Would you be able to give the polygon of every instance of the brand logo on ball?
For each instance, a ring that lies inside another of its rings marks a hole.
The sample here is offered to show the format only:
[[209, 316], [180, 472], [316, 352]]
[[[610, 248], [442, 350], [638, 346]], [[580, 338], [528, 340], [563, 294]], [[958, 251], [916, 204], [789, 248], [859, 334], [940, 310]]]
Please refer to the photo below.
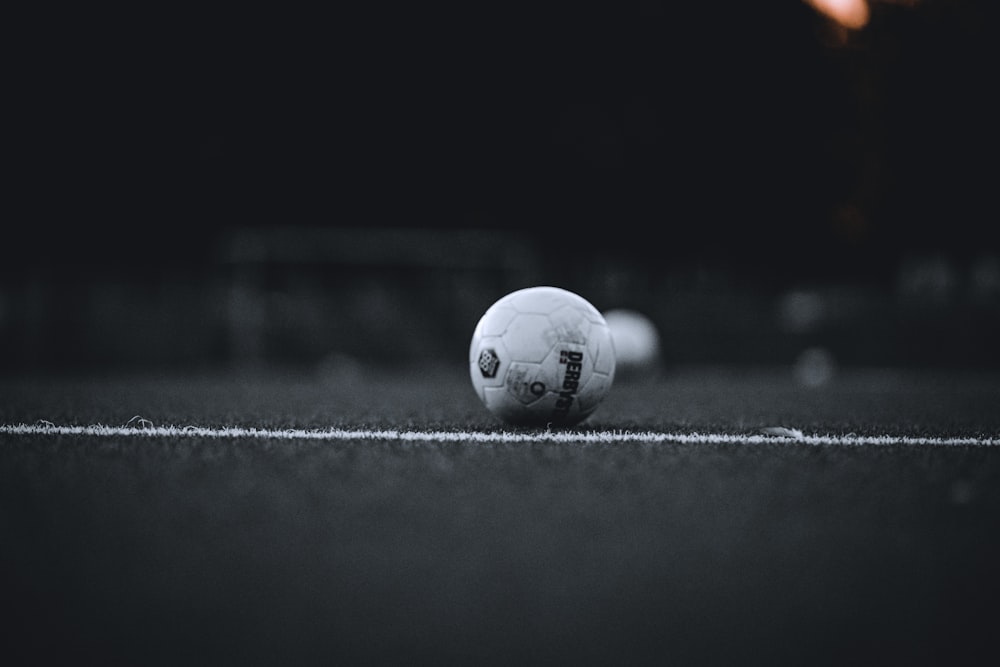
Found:
[[494, 350], [489, 347], [481, 351], [478, 361], [478, 365], [482, 374], [486, 378], [495, 378], [500, 362], [500, 361]]
[[561, 419], [566, 417], [578, 391], [580, 374], [582, 369], [583, 352], [560, 350], [559, 362], [567, 366], [560, 393], [552, 414], [554, 419]]
[[583, 355], [581, 352], [577, 352], [565, 350], [560, 350], [560, 354], [559, 363], [563, 364], [572, 363], [570, 362], [577, 363], [583, 360]]

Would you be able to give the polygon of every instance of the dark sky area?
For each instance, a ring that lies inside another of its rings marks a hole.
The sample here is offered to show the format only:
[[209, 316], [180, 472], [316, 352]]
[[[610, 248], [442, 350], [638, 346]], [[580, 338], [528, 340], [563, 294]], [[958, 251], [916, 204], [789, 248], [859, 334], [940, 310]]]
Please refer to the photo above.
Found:
[[[844, 33], [802, 1], [677, 3], [636, 0], [610, 3], [369, 3], [311, 12], [279, 6], [96, 13], [91, 6], [52, 12], [20, 24], [6, 103], [14, 112], [11, 192], [18, 205], [8, 205], [0, 282], [0, 366], [29, 369], [84, 363], [165, 364], [293, 358], [310, 363], [334, 355], [460, 358], [484, 306], [509, 289], [540, 281], [573, 289], [602, 304], [636, 306], [661, 323], [674, 361], [787, 361], [803, 344], [827, 343], [847, 363], [921, 363], [942, 358], [964, 364], [996, 363], [1000, 254], [996, 239], [996, 20], [993, 0], [878, 0], [864, 30]], [[801, 298], [828, 315], [817, 332], [789, 333], [783, 314]]]
[[[232, 227], [296, 225], [354, 227], [513, 228], [580, 252], [616, 252], [641, 258], [709, 255], [806, 267], [872, 265], [915, 248], [970, 254], [990, 245], [995, 222], [995, 24], [986, 19], [990, 2], [928, 0], [913, 7], [876, 3], [869, 27], [845, 38], [802, 2], [659, 3], [649, 0], [615, 3], [440, 4], [390, 3], [312, 14], [273, 8], [256, 11], [52, 17], [21, 56], [29, 86], [22, 175], [32, 205], [16, 216], [31, 246], [44, 248], [45, 261], [83, 265], [212, 261], [217, 234]], [[39, 262], [32, 254], [19, 254], [11, 263]]]

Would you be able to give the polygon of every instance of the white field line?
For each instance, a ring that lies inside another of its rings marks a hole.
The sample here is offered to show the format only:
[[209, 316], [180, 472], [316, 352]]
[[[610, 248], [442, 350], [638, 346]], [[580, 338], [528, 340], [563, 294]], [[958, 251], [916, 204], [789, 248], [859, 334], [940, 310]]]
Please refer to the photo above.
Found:
[[100, 424], [83, 426], [60, 426], [47, 422], [33, 424], [0, 425], [0, 435], [47, 435], [101, 437], [193, 437], [197, 438], [343, 441], [356, 440], [420, 442], [439, 443], [462, 442], [476, 444], [552, 442], [557, 443], [679, 443], [683, 444], [724, 443], [751, 445], [773, 443], [856, 446], [902, 445], [951, 446], [1000, 446], [1000, 437], [919, 437], [892, 435], [863, 436], [854, 434], [838, 435], [807, 435], [803, 434], [785, 435], [610, 431], [540, 431], [536, 432], [480, 431], [438, 431], [375, 429], [267, 429], [236, 427], [213, 428], [189, 426], [154, 426], [150, 424], [137, 426], [109, 426]]

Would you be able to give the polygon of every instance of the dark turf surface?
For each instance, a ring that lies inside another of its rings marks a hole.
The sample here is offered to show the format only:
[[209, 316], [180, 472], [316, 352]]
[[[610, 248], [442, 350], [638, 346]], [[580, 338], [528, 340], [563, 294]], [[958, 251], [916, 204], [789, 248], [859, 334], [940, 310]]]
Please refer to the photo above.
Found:
[[[581, 664], [987, 664], [996, 658], [1000, 604], [1000, 447], [818, 447], [802, 445], [493, 445], [0, 436], [0, 523], [5, 655], [28, 662], [155, 664]], [[137, 414], [157, 425], [496, 429], [461, 372], [344, 375], [323, 380], [290, 374], [233, 380], [211, 376], [6, 380], [0, 384], [0, 423], [123, 424]], [[1000, 379], [984, 373], [847, 372], [822, 390], [799, 390], [785, 371], [689, 369], [654, 383], [619, 383], [588, 427], [741, 433], [783, 425], [811, 432], [930, 435], [1000, 435]]]

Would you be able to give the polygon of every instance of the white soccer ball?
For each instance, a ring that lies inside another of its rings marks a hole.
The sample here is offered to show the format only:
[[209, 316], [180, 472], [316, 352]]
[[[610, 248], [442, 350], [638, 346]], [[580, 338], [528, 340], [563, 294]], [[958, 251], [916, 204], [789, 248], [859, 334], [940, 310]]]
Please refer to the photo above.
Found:
[[611, 334], [602, 314], [585, 299], [567, 290], [549, 286], [538, 286], [515, 291], [501, 298], [488, 309], [479, 321], [473, 333], [469, 354], [471, 379], [476, 392], [488, 410], [502, 421], [519, 426], [570, 426], [585, 420], [604, 399], [613, 384], [616, 360]]
[[631, 309], [618, 308], [605, 311], [603, 314], [612, 336], [616, 353], [617, 370], [621, 378], [652, 376], [657, 372], [661, 357], [661, 343], [658, 329], [652, 320], [642, 313]]

